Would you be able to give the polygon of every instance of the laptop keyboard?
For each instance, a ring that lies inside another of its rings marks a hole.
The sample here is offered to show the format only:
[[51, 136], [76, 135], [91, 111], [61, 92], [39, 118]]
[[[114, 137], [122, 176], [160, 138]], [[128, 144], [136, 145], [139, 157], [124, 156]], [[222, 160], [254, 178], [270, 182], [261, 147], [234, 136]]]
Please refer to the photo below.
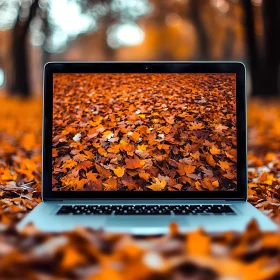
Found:
[[56, 215], [235, 215], [235, 213], [229, 205], [62, 205]]

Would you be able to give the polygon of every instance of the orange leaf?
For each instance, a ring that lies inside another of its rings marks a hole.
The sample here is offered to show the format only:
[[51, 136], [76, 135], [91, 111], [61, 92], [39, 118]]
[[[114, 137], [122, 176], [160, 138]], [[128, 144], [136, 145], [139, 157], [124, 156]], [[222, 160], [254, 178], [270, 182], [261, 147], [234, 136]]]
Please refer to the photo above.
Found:
[[141, 160], [136, 156], [133, 157], [135, 158], [129, 158], [125, 159], [126, 165], [127, 168], [130, 169], [135, 169], [143, 167], [145, 163], [146, 162]]
[[121, 140], [120, 143], [120, 148], [122, 151], [126, 151], [129, 155], [133, 155], [134, 149], [134, 145], [133, 145], [128, 142], [124, 140]]
[[82, 169], [86, 171], [88, 168], [92, 167], [93, 163], [90, 161], [82, 161], [84, 162], [80, 162], [77, 166], [76, 168], [78, 169]]
[[107, 138], [107, 137], [112, 135], [114, 133], [112, 131], [108, 131], [108, 130], [104, 132], [102, 136], [102, 138]]
[[106, 181], [107, 182], [102, 184], [106, 187], [105, 188], [104, 190], [109, 191], [116, 191], [117, 189], [117, 182], [116, 178], [112, 177], [110, 178]]
[[210, 148], [210, 151], [212, 155], [216, 155], [221, 153], [220, 149], [218, 149], [214, 144], [212, 148]]
[[169, 148], [170, 146], [166, 144], [158, 144], [157, 148], [158, 146], [158, 149], [162, 150], [161, 149], [165, 150], [169, 150]]
[[98, 181], [97, 180], [97, 178], [96, 178], [98, 175], [98, 173], [88, 172], [87, 174], [86, 172], [86, 177], [94, 182]]
[[137, 150], [147, 151], [146, 150], [146, 148], [149, 146], [147, 145], [137, 145]]
[[197, 188], [199, 191], [203, 191], [203, 189], [201, 185], [197, 180], [195, 183], [196, 190]]
[[189, 255], [196, 256], [204, 256], [209, 254], [211, 241], [210, 236], [205, 234], [202, 230], [199, 230], [189, 233], [188, 237], [186, 241], [186, 246], [187, 252]]
[[199, 130], [204, 128], [204, 127], [203, 123], [199, 123], [193, 122], [189, 128], [189, 130]]
[[99, 147], [97, 151], [98, 151], [99, 154], [106, 157], [107, 155], [107, 153], [105, 149], [101, 147]]
[[212, 182], [212, 186], [215, 188], [219, 187], [219, 181], [217, 180]]
[[211, 154], [207, 154], [206, 158], [206, 162], [213, 167], [217, 164], [216, 163], [212, 155]]
[[203, 187], [209, 190], [213, 190], [215, 188], [213, 188], [211, 180], [207, 177], [206, 176], [203, 180], [202, 185]]
[[161, 182], [158, 178], [155, 178], [155, 183], [151, 185], [147, 186], [148, 188], [153, 190], [155, 191], [159, 191], [163, 190], [166, 185], [166, 181], [164, 178]]
[[111, 176], [111, 174], [110, 170], [108, 170], [104, 168], [103, 167], [96, 164], [96, 166], [95, 164], [96, 169], [100, 175], [103, 175], [101, 176], [107, 178]]
[[77, 154], [72, 158], [76, 161], [81, 162], [87, 160], [87, 156], [83, 154]]
[[76, 166], [77, 164], [77, 162], [71, 159], [67, 160], [66, 160], [62, 166], [64, 168], [70, 168], [70, 169]]
[[184, 163], [179, 163], [178, 166], [178, 173], [181, 175], [191, 174], [194, 173], [194, 172], [196, 168], [196, 166], [190, 165], [188, 165]]
[[141, 172], [139, 173], [139, 177], [147, 181], [149, 181], [150, 175], [149, 173]]
[[230, 167], [229, 163], [225, 161], [220, 161], [219, 164], [222, 169], [225, 170], [229, 169]]
[[117, 169], [113, 169], [114, 172], [117, 177], [122, 177], [123, 176], [125, 172], [125, 168], [120, 166], [120, 167], [115, 168]]
[[112, 145], [111, 143], [111, 147], [110, 147], [106, 150], [110, 153], [112, 153], [117, 154], [119, 152], [120, 146], [121, 145]]
[[140, 134], [136, 132], [133, 132], [133, 133], [130, 137], [131, 140], [135, 142], [137, 142], [139, 140]]

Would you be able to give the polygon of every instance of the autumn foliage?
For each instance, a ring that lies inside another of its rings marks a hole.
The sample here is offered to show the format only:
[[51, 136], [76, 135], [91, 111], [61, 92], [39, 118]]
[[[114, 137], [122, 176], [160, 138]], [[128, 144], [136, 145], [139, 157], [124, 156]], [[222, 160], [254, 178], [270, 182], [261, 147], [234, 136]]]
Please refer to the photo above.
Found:
[[[0, 279], [47, 279], [51, 278], [98, 279], [218, 279], [224, 278], [239, 279], [279, 279], [280, 275], [279, 260], [280, 256], [279, 233], [261, 232], [253, 221], [244, 233], [229, 232], [216, 234], [210, 234], [200, 230], [187, 234], [179, 233], [176, 224], [170, 225], [170, 234], [159, 237], [147, 237], [143, 238], [126, 235], [117, 235], [81, 228], [66, 233], [56, 234], [42, 233], [30, 226], [20, 233], [11, 225], [20, 219], [40, 202], [41, 190], [41, 100], [22, 101], [13, 99], [1, 98], [0, 118], [5, 121], [0, 121], [0, 270]], [[280, 168], [280, 104], [276, 102], [269, 102], [250, 100], [248, 117], [249, 139], [249, 201], [280, 224], [280, 196], [279, 192], [280, 180], [279, 176]]]
[[0, 236], [1, 253], [0, 258], [0, 279], [69, 279], [114, 280], [129, 279], [137, 280], [152, 279], [173, 280], [186, 279], [195, 280], [199, 279], [204, 280], [233, 279], [258, 280], [279, 279], [280, 275], [279, 259], [280, 255], [280, 233], [261, 232], [255, 222], [251, 222], [243, 234], [232, 232], [213, 234], [206, 233], [202, 229], [189, 233], [181, 233], [174, 223], [170, 227], [170, 233], [162, 236], [137, 237], [126, 234], [115, 234], [83, 228], [78, 228], [70, 232], [52, 234], [41, 233], [31, 226], [20, 232], [11, 229], [3, 231]]
[[162, 191], [166, 190], [175, 191], [236, 190], [236, 88], [235, 74], [175, 74], [54, 74], [54, 83], [53, 160], [53, 190], [120, 191]]

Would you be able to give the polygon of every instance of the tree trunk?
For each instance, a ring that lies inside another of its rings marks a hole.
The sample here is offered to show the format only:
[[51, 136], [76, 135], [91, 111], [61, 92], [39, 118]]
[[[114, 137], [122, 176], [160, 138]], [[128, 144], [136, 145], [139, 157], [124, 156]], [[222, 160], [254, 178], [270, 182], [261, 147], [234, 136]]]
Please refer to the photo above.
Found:
[[[47, 42], [49, 41], [50, 37], [50, 33], [51, 33], [50, 29], [49, 20], [49, 8], [47, 5], [47, 7], [43, 14], [42, 13], [42, 17], [43, 25], [42, 30], [44, 34], [44, 38], [42, 46], [42, 64], [44, 65], [48, 62], [50, 61], [50, 53], [47, 49]], [[47, 4], [48, 6], [48, 3]]]
[[35, 1], [31, 4], [29, 14], [25, 22], [20, 21], [21, 7], [19, 10], [19, 14], [14, 28], [12, 31], [11, 57], [12, 62], [11, 79], [11, 83], [9, 89], [10, 94], [15, 95], [19, 95], [23, 97], [28, 97], [31, 93], [28, 67], [29, 59], [27, 44], [28, 32], [31, 21], [35, 17], [38, 6], [39, 0], [33, 0]]
[[280, 0], [268, 0], [263, 2], [263, 8], [264, 30], [264, 36], [265, 42], [264, 46], [265, 52], [265, 61], [263, 73], [264, 77], [264, 89], [263, 95], [268, 96], [278, 96], [280, 92], [279, 85], [279, 81], [280, 49], [280, 42], [279, 38], [280, 34]]
[[257, 49], [257, 41], [255, 31], [255, 23], [253, 7], [251, 1], [252, 0], [243, 0], [244, 21], [245, 35], [245, 39], [247, 51], [247, 55], [250, 72], [251, 73], [252, 93], [250, 93], [254, 96], [260, 96], [264, 94], [261, 76], [261, 65]]
[[12, 72], [10, 92], [13, 95], [20, 95], [26, 97], [30, 95], [30, 85], [28, 71], [28, 52], [26, 44], [26, 36], [23, 32], [22, 27], [17, 23], [12, 32], [12, 45], [11, 49], [12, 57]]
[[190, 2], [191, 16], [192, 19], [197, 32], [198, 40], [198, 46], [200, 58], [202, 60], [209, 60], [211, 56], [210, 53], [209, 45], [209, 41], [201, 16], [200, 17], [202, 4], [205, 0], [191, 0]]
[[226, 30], [226, 36], [224, 42], [225, 42], [223, 52], [223, 60], [228, 60], [232, 59], [233, 47], [234, 46], [235, 34], [232, 28], [228, 27]]

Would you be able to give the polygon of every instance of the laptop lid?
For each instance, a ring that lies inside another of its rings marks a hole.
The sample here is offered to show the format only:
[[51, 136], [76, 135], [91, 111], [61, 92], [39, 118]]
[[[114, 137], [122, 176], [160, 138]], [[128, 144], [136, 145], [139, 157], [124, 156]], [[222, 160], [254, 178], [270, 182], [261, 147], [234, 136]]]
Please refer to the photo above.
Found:
[[88, 199], [233, 199], [245, 200], [247, 195], [246, 108], [245, 85], [245, 66], [238, 62], [131, 62], [99, 62], [95, 63], [77, 62], [55, 62], [46, 64], [44, 74], [43, 162], [43, 200]]

